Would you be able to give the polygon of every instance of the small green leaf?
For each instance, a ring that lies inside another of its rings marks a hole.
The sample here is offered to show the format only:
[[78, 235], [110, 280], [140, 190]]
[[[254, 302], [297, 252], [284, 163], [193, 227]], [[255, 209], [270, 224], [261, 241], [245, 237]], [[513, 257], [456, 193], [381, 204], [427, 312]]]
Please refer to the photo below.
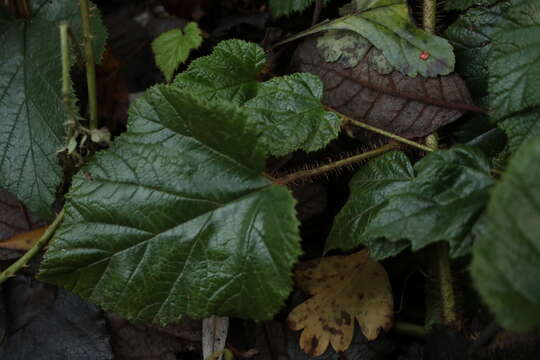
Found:
[[[78, 3], [70, 0], [53, 1], [43, 0], [30, 1], [31, 7], [31, 18], [27, 20], [11, 18], [5, 13], [0, 13], [0, 120], [1, 124], [0, 137], [0, 186], [17, 196], [30, 210], [46, 220], [53, 216], [52, 205], [56, 196], [56, 191], [62, 179], [62, 172], [57, 159], [57, 152], [64, 144], [65, 129], [64, 124], [66, 117], [60, 94], [61, 86], [61, 72], [60, 45], [58, 27], [60, 21], [67, 20], [79, 38], [82, 38]], [[104, 48], [106, 33], [98, 12], [94, 9], [91, 17], [96, 57], [100, 58]]]
[[66, 218], [56, 234], [42, 264], [39, 278], [60, 285], [109, 310], [119, 313], [128, 319], [170, 323], [185, 315], [196, 318], [218, 315], [262, 320], [271, 318], [278, 310], [292, 289], [291, 270], [300, 252], [298, 225], [295, 215], [295, 201], [286, 187], [276, 185], [263, 175], [265, 158], [257, 143], [258, 137], [245, 111], [234, 105], [222, 101], [209, 103], [171, 86], [158, 86], [149, 90], [130, 110], [129, 129], [107, 150], [100, 152], [74, 178], [66, 206]]
[[[299, 12], [302, 11], [315, 2], [315, 0], [269, 0], [269, 5], [271, 10], [274, 17], [278, 17], [291, 14], [295, 12]], [[324, 0], [325, 4], [331, 0]]]
[[540, 107], [540, 80], [540, 54], [540, 4], [540, 0], [521, 0], [503, 13], [504, 21], [498, 24], [496, 33], [493, 38], [493, 43], [489, 58], [489, 81], [490, 103], [490, 115], [494, 121], [499, 121], [516, 113], [534, 108]]
[[540, 176], [540, 137], [536, 137], [522, 146], [512, 159], [500, 182], [496, 185], [487, 209], [486, 228], [482, 237], [475, 243], [471, 268], [473, 280], [484, 301], [494, 313], [499, 323], [509, 329], [519, 331], [531, 329], [540, 325], [540, 251], [540, 184], [537, 180]]
[[214, 49], [211, 55], [194, 60], [185, 72], [178, 75], [173, 82], [174, 86], [188, 90], [191, 94], [204, 99], [212, 99], [219, 98], [241, 104], [255, 96], [257, 89], [257, 76], [262, 70], [266, 62], [264, 50], [259, 45], [234, 39], [220, 42]]
[[323, 92], [323, 85], [319, 78], [311, 74], [305, 73], [297, 73], [292, 75], [272, 79], [259, 85], [257, 96], [249, 101], [245, 105], [256, 123], [256, 127], [261, 130], [260, 142], [269, 154], [278, 156], [287, 154], [299, 148], [308, 152], [317, 150], [323, 147], [338, 136], [342, 120], [334, 113], [325, 111], [321, 103]]
[[191, 51], [198, 48], [202, 42], [201, 31], [196, 22], [190, 22], [184, 27], [183, 31], [179, 29], [174, 29], [161, 34], [152, 43], [152, 47], [155, 57], [156, 64], [164, 74], [167, 82], [170, 82], [177, 67], [186, 61]]
[[428, 33], [416, 27], [414, 22], [410, 15], [406, 0], [356, 0], [347, 8], [350, 14], [332, 21], [324, 22], [289, 39], [292, 40], [323, 31], [332, 30], [347, 30], [352, 31], [364, 37], [379, 50], [395, 69], [413, 78], [419, 74], [425, 77], [432, 77], [440, 75], [447, 75], [453, 71], [455, 61], [452, 47], [447, 40]]
[[347, 203], [336, 217], [326, 248], [347, 250], [363, 244], [369, 247], [373, 258], [379, 259], [395, 255], [408, 245], [404, 240], [409, 240], [413, 250], [417, 250], [431, 243], [439, 241], [449, 241], [452, 257], [462, 256], [469, 251], [470, 243], [463, 243], [483, 209], [488, 199], [488, 190], [492, 184], [489, 163], [480, 151], [464, 146], [456, 146], [448, 150], [440, 150], [429, 154], [413, 166], [404, 153], [394, 152], [386, 154], [371, 161], [354, 176], [350, 183], [351, 194]]

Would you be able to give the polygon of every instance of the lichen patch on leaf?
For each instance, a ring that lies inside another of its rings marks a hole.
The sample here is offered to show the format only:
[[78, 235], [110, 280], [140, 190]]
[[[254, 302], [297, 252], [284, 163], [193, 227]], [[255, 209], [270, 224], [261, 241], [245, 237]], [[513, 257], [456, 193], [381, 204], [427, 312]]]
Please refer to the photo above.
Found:
[[300, 339], [300, 347], [311, 356], [321, 356], [325, 351], [330, 343], [336, 352], [347, 350], [353, 339], [355, 320], [357, 320], [364, 335], [368, 340], [374, 340], [378, 335], [381, 328], [387, 330], [392, 326], [393, 318], [393, 297], [388, 277], [384, 268], [377, 262], [370, 259], [366, 249], [348, 256], [332, 256], [305, 262], [299, 265], [295, 273], [295, 280], [298, 287], [313, 296], [303, 303], [294, 308], [288, 317], [288, 325], [293, 330], [303, 330]]

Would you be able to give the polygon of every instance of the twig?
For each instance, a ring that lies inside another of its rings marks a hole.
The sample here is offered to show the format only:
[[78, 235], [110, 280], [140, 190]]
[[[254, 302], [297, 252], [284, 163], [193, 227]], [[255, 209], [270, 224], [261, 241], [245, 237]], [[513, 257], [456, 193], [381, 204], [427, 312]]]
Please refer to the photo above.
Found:
[[428, 332], [424, 326], [412, 323], [400, 321], [396, 321], [394, 326], [394, 330], [395, 332], [416, 337], [419, 338], [424, 338], [427, 336]]
[[83, 33], [83, 39], [85, 54], [86, 71], [88, 96], [90, 118], [89, 127], [91, 129], [98, 129], [98, 122], [96, 80], [93, 45], [92, 43], [93, 37], [90, 26], [90, 13], [88, 0], [79, 0]]
[[397, 148], [396, 143], [389, 143], [374, 150], [353, 156], [325, 165], [313, 169], [298, 171], [282, 177], [275, 179], [275, 182], [282, 184], [288, 184], [303, 179], [317, 176], [331, 171], [335, 169], [353, 164], [373, 157]]
[[311, 25], [313, 26], [317, 24], [319, 20], [321, 12], [322, 6], [322, 0], [316, 0], [315, 2], [315, 6], [312, 18], [312, 22]]
[[436, 244], [437, 264], [437, 270], [439, 282], [441, 306], [442, 310], [442, 319], [445, 324], [452, 325], [456, 323], [457, 319], [455, 297], [453, 285], [453, 280], [450, 262], [448, 244], [445, 242], [440, 242]]
[[356, 126], [363, 128], [370, 131], [384, 136], [394, 140], [417, 148], [424, 151], [432, 153], [433, 149], [429, 147], [419, 143], [405, 138], [387, 131], [381, 129], [376, 127], [354, 119], [345, 115], [330, 107], [326, 107], [326, 109], [334, 113], [340, 117], [346, 122], [349, 122]]
[[38, 241], [19, 259], [0, 274], [0, 284], [1, 284], [11, 277], [19, 270], [25, 266], [49, 241], [55, 231], [61, 223], [65, 214], [63, 209], [57, 216], [51, 225], [47, 229]]

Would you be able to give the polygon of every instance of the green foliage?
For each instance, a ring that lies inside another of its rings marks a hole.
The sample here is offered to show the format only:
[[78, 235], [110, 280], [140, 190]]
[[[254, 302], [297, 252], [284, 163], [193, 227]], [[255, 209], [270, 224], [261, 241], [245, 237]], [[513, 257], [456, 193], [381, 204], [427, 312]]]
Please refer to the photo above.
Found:
[[171, 81], [174, 73], [180, 64], [184, 63], [187, 59], [191, 51], [198, 48], [202, 42], [201, 31], [196, 22], [191, 22], [186, 25], [183, 30], [175, 29], [168, 31], [158, 36], [152, 43], [152, 47], [155, 57], [156, 64], [165, 76], [167, 83]]
[[188, 90], [192, 95], [204, 99], [211, 99], [220, 98], [240, 104], [254, 97], [257, 91], [257, 76], [262, 71], [266, 61], [264, 50], [256, 44], [238, 40], [227, 40], [219, 43], [214, 49], [211, 55], [194, 60], [190, 65], [187, 70], [176, 77], [173, 83], [177, 87]]
[[[449, 74], [453, 71], [455, 59], [451, 46], [446, 39], [435, 36], [416, 27], [410, 15], [406, 0], [358, 0], [349, 5], [346, 12], [351, 13], [332, 21], [322, 23], [296, 35], [293, 39], [328, 30], [347, 30], [352, 31], [368, 39], [371, 44], [382, 51], [383, 55], [394, 68], [409, 76], [414, 77], [419, 74], [425, 77], [430, 77]], [[425, 52], [429, 53], [429, 57], [423, 61], [420, 55]]]
[[465, 10], [476, 5], [481, 6], [490, 6], [496, 3], [502, 1], [500, 0], [449, 0], [445, 2], [445, 9], [448, 10]]
[[[31, 2], [31, 18], [27, 20], [11, 18], [4, 12], [0, 13], [0, 102], [0, 118], [2, 129], [0, 133], [0, 185], [18, 197], [32, 211], [44, 218], [52, 218], [52, 204], [62, 176], [56, 153], [63, 145], [65, 115], [60, 95], [61, 64], [59, 34], [57, 25], [62, 20], [67, 20], [79, 38], [81, 38], [80, 14], [77, 2], [65, 0], [58, 1], [36, 0]], [[91, 20], [95, 35], [94, 43], [98, 60], [103, 52], [106, 32], [95, 9]]]
[[288, 76], [279, 77], [260, 84], [256, 97], [252, 99], [245, 104], [256, 124], [256, 128], [261, 130], [260, 143], [268, 153], [278, 156], [287, 154], [300, 148], [306, 151], [314, 151], [323, 147], [338, 136], [340, 130], [341, 120], [336, 114], [324, 110], [320, 101], [323, 95], [323, 85], [319, 78], [313, 75], [305, 73], [299, 73]]
[[245, 111], [234, 105], [218, 101], [209, 103], [176, 88], [160, 86], [152, 88], [131, 108], [129, 129], [108, 150], [101, 152], [75, 176], [66, 207], [66, 219], [52, 241], [41, 268], [40, 279], [61, 285], [108, 310], [117, 312], [129, 319], [170, 323], [185, 315], [200, 318], [214, 314], [262, 320], [271, 318], [278, 310], [292, 288], [291, 269], [300, 252], [298, 226], [294, 209], [295, 201], [286, 187], [275, 185], [264, 176], [264, 154], [257, 145], [258, 138]]
[[[269, 0], [269, 5], [271, 10], [274, 17], [278, 17], [282, 16], [289, 15], [295, 12], [299, 12], [304, 10], [315, 2], [315, 0]], [[331, 0], [322, 0], [326, 3]]]
[[510, 329], [519, 331], [531, 329], [540, 325], [540, 283], [538, 279], [540, 263], [540, 184], [537, 180], [540, 176], [540, 138], [536, 137], [522, 146], [512, 159], [500, 183], [496, 185], [487, 209], [486, 229], [482, 237], [475, 243], [471, 270], [474, 282], [483, 299], [495, 314], [500, 324]]
[[[461, 16], [449, 27], [445, 33], [445, 37], [449, 40], [454, 47], [456, 56], [456, 70], [467, 82], [469, 89], [475, 98], [480, 98], [487, 95], [488, 79], [488, 68], [487, 59], [492, 47], [492, 37], [498, 30], [497, 25], [503, 21], [502, 14], [509, 4], [506, 2], [501, 2], [489, 7], [476, 7], [471, 9]], [[446, 4], [456, 4], [451, 1]]]
[[351, 195], [347, 203], [336, 217], [327, 245], [327, 249], [339, 248], [345, 250], [364, 244], [370, 249], [372, 258], [379, 259], [395, 255], [408, 244], [403, 240], [408, 240], [413, 250], [417, 250], [433, 242], [446, 241], [450, 243], [451, 254], [455, 257], [468, 253], [471, 245], [467, 236], [486, 204], [492, 182], [489, 163], [481, 152], [465, 146], [456, 146], [451, 149], [435, 151], [416, 163], [414, 167], [404, 153], [398, 152], [389, 153], [372, 160], [359, 171], [350, 182]]

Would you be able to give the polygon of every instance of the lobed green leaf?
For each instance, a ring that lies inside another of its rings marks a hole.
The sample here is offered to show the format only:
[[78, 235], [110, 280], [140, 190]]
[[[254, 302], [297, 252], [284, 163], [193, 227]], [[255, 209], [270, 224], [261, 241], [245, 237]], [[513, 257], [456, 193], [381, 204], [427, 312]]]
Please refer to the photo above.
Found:
[[487, 209], [486, 226], [482, 236], [474, 245], [471, 271], [474, 282], [484, 301], [494, 313], [499, 323], [511, 330], [522, 331], [534, 328], [540, 325], [540, 285], [538, 281], [540, 265], [540, 185], [538, 181], [540, 156], [540, 137], [536, 137], [521, 147], [511, 160], [508, 167], [501, 180], [495, 187]]
[[456, 146], [448, 150], [438, 150], [428, 155], [413, 166], [405, 154], [401, 152], [388, 153], [369, 162], [354, 176], [349, 185], [351, 193], [348, 201], [336, 217], [326, 246], [327, 250], [336, 248], [347, 250], [363, 244], [368, 247], [373, 258], [380, 259], [395, 255], [410, 244], [413, 250], [417, 250], [431, 243], [439, 241], [448, 241], [450, 245], [451, 255], [455, 257], [468, 253], [471, 244], [468, 234], [481, 213], [487, 201], [492, 183], [489, 162], [480, 151], [464, 146]]
[[219, 101], [209, 103], [174, 87], [159, 86], [149, 90], [130, 110], [129, 129], [107, 150], [101, 152], [76, 175], [66, 203], [66, 218], [55, 236], [42, 264], [39, 278], [63, 286], [89, 300], [133, 320], [150, 320], [164, 324], [175, 321], [185, 315], [196, 318], [204, 318], [213, 315], [231, 316], [259, 320], [272, 318], [292, 289], [291, 269], [300, 252], [298, 226], [295, 214], [293, 197], [285, 187], [276, 185], [263, 175], [265, 155], [258, 146], [258, 136], [245, 111], [234, 105]]

